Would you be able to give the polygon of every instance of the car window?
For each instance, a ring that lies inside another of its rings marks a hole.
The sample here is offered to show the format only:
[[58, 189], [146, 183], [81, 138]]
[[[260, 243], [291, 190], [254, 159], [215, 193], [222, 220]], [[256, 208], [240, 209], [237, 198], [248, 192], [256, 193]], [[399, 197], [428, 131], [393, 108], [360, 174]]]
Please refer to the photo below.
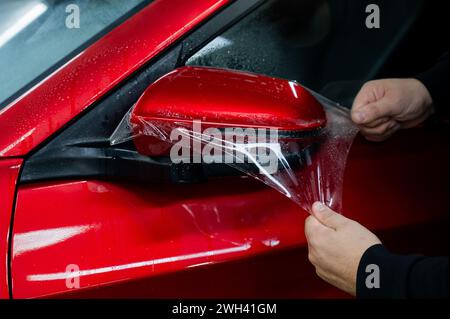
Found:
[[[6, 100], [60, 61], [68, 56], [82, 45], [107, 29], [127, 14], [143, 6], [139, 5], [151, 2], [143, 0], [23, 0], [1, 0], [0, 6], [0, 110]], [[74, 20], [79, 12], [79, 24]]]
[[225, 32], [214, 39], [187, 61], [187, 65], [212, 66], [249, 71], [294, 80], [345, 105], [349, 105], [362, 82], [376, 77], [380, 69], [408, 28], [422, 2], [417, 0], [379, 1], [383, 13], [382, 30], [369, 29], [364, 25], [367, 17], [366, 5], [371, 2], [347, 0], [271, 0], [254, 11]]

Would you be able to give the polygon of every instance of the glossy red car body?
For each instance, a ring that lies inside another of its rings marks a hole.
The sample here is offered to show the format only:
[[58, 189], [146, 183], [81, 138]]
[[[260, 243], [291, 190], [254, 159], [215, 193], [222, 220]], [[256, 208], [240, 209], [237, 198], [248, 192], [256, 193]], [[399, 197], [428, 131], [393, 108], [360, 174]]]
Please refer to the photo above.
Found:
[[16, 186], [20, 167], [22, 163], [22, 159], [0, 159], [0, 186], [2, 197], [0, 204], [0, 257], [1, 261], [0, 268], [0, 298], [8, 298], [9, 294], [8, 289], [8, 247], [10, 242], [9, 237], [9, 233], [12, 215]]
[[[227, 0], [204, 0], [192, 2], [180, 0], [160, 0], [154, 2], [102, 38], [0, 112], [0, 191], [0, 298], [22, 298], [50, 296], [89, 297], [341, 297], [346, 295], [320, 281], [307, 259], [307, 248], [303, 230], [303, 221], [307, 215], [293, 203], [275, 191], [247, 178], [213, 181], [191, 186], [139, 185], [91, 180], [50, 181], [16, 186], [23, 158], [114, 86], [198, 24], [227, 4]], [[396, 252], [421, 253], [441, 252], [446, 249], [448, 198], [448, 129], [422, 127], [398, 134], [386, 143], [374, 145], [357, 138], [350, 154], [345, 177], [344, 214], [358, 221], [377, 233]], [[71, 285], [70, 268], [74, 265], [80, 269], [80, 289]]]

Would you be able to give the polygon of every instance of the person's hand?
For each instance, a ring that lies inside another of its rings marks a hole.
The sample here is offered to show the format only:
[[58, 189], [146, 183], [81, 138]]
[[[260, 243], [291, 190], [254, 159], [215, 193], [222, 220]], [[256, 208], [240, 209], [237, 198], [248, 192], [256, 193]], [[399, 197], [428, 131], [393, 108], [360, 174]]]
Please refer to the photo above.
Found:
[[416, 79], [382, 79], [368, 82], [361, 88], [354, 101], [351, 113], [351, 117], [354, 123], [359, 126], [362, 134], [370, 141], [383, 141], [400, 129], [413, 127], [419, 125], [429, 117], [433, 112], [432, 99], [427, 89], [421, 82]]
[[309, 259], [314, 266], [319, 277], [336, 287], [352, 295], [356, 295], [356, 280], [358, 267], [362, 256], [367, 249], [373, 245], [381, 243], [379, 239], [367, 229], [358, 223], [343, 216], [333, 211], [323, 204], [316, 202], [312, 208], [313, 214], [305, 220], [305, 232], [308, 243]]

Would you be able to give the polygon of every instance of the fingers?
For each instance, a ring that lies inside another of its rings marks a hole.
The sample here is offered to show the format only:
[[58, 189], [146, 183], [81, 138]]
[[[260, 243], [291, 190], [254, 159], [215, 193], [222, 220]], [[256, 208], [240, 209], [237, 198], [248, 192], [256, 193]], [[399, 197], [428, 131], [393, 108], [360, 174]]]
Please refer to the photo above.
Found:
[[363, 87], [355, 100], [351, 113], [351, 117], [354, 123], [358, 125], [362, 133], [368, 141], [379, 142], [384, 141], [400, 129], [401, 125], [392, 118], [394, 110], [392, 106], [392, 100], [390, 103], [388, 96], [385, 95], [385, 89], [380, 89], [380, 85], [384, 82], [380, 81], [370, 82], [363, 86]]
[[368, 81], [360, 90], [355, 98], [351, 112], [351, 117], [354, 123], [360, 126], [369, 127], [376, 127], [386, 122], [390, 119], [393, 108], [386, 93], [388, 85], [388, 82], [382, 80]]
[[[386, 117], [383, 115], [384, 113], [379, 103], [385, 96], [385, 87], [382, 81], [369, 81], [361, 88], [354, 100], [351, 112], [351, 117], [354, 123], [361, 125], [367, 125], [373, 122]], [[374, 123], [371, 125], [379, 125], [379, 123]]]
[[360, 129], [362, 134], [370, 141], [378, 142], [386, 140], [388, 138], [401, 128], [400, 124], [394, 120], [390, 120], [386, 122], [375, 127], [361, 127]]
[[359, 91], [354, 100], [353, 104], [352, 109], [358, 110], [359, 108], [372, 103], [376, 102], [379, 98], [383, 96], [383, 87], [378, 85], [380, 83], [376, 81], [369, 81], [364, 84]]
[[316, 247], [320, 247], [323, 243], [322, 241], [330, 236], [330, 234], [335, 232], [333, 229], [323, 225], [317, 218], [310, 214], [305, 220], [305, 234], [308, 244], [309, 249]]
[[393, 112], [392, 107], [390, 107], [382, 100], [380, 100], [375, 102], [353, 108], [351, 112], [351, 117], [353, 122], [358, 125], [371, 126], [371, 127], [376, 126], [386, 120], [390, 118]]
[[378, 127], [378, 126], [383, 124], [392, 120], [391, 118], [387, 117], [383, 117], [378, 119], [377, 119], [372, 122], [362, 125], [359, 126], [362, 128], [374, 128]]
[[315, 202], [312, 207], [312, 215], [323, 225], [330, 228], [335, 230], [345, 224], [348, 219], [330, 209], [325, 205], [319, 202]]
[[305, 234], [308, 241], [309, 242], [320, 232], [327, 228], [319, 222], [314, 216], [308, 216], [305, 221]]

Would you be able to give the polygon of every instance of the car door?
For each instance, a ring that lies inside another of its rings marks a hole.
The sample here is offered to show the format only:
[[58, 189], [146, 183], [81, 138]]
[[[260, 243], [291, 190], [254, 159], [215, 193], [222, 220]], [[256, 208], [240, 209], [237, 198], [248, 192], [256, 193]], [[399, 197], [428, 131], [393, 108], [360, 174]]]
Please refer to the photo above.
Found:
[[[353, 34], [348, 23], [364, 17], [364, 4], [352, 5], [345, 1], [298, 1], [294, 8], [281, 1], [236, 1], [223, 8], [225, 1], [200, 1], [194, 6], [178, 1], [161, 0], [151, 4], [90, 46], [16, 103], [48, 107], [46, 119], [28, 117], [34, 125], [22, 131], [14, 147], [2, 152], [8, 156], [25, 157], [19, 178], [11, 233], [10, 266], [11, 293], [14, 298], [52, 296], [95, 297], [284, 297], [326, 297], [343, 295], [317, 278], [307, 260], [307, 248], [302, 225], [307, 214], [287, 198], [257, 181], [243, 177], [218, 178], [199, 183], [175, 184], [166, 181], [160, 173], [142, 165], [133, 158], [133, 143], [115, 147], [110, 145], [109, 137], [146, 87], [163, 75], [182, 65], [208, 65], [245, 70], [294, 79], [348, 106], [361, 83], [384, 73], [399, 72], [388, 67], [410, 30], [416, 21], [422, 1], [408, 4], [403, 21], [386, 26], [387, 32], [382, 35], [358, 27]], [[430, 242], [438, 243], [448, 207], [447, 125], [434, 125], [400, 133], [386, 144], [371, 145], [358, 136], [350, 153], [344, 181], [344, 214], [368, 226], [399, 251], [427, 253]], [[392, 5], [385, 1], [386, 9], [406, 5], [401, 0]], [[69, 94], [72, 103], [65, 104], [57, 99]], [[433, 245], [437, 252], [444, 245]], [[63, 81], [69, 74], [71, 81]]]

